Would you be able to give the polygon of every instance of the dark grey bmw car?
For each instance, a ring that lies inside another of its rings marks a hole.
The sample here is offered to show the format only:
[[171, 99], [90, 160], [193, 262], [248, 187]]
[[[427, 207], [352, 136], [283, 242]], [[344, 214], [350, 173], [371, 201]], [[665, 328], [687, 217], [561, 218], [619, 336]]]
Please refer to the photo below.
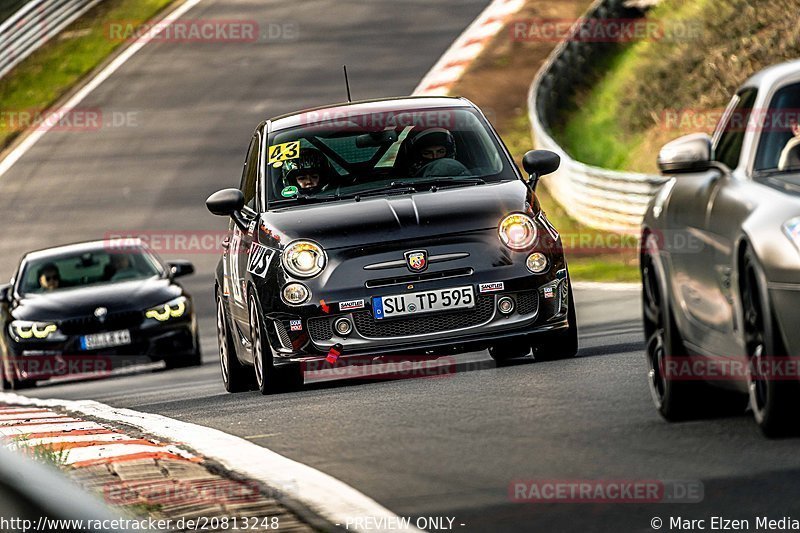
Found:
[[230, 217], [230, 237], [216, 274], [217, 315], [222, 373], [228, 391], [246, 390], [253, 381], [264, 394], [303, 384], [302, 364], [312, 362], [346, 363], [348, 359], [373, 354], [447, 354], [487, 348], [500, 361], [533, 353], [539, 359], [575, 356], [577, 349], [577, 331], [571, 286], [558, 232], [551, 226], [533, 193], [537, 179], [559, 167], [558, 156], [550, 152], [530, 151], [523, 162], [532, 179], [524, 180], [503, 144], [480, 111], [467, 100], [453, 98], [404, 98], [353, 103], [277, 117], [260, 125], [252, 137], [240, 188], [218, 191], [206, 201], [211, 213]]

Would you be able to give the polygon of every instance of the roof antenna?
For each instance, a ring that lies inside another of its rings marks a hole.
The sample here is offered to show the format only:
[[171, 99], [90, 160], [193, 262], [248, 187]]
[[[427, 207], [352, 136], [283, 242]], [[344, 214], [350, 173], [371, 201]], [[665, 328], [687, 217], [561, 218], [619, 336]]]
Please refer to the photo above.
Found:
[[343, 65], [343, 68], [345, 81], [347, 93], [347, 100], [348, 102], [352, 102], [350, 89], [349, 82], [346, 65]]

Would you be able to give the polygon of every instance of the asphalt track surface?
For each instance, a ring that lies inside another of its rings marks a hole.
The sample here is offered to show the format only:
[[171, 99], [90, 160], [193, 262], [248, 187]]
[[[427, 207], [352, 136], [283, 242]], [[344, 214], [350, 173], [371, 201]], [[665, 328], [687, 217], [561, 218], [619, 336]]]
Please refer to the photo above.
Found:
[[[32, 396], [95, 400], [210, 426], [245, 438], [337, 477], [402, 516], [454, 516], [456, 529], [472, 531], [652, 531], [651, 518], [660, 517], [668, 530], [670, 517], [705, 518], [708, 530], [711, 516], [748, 519], [754, 529], [756, 516], [800, 515], [800, 457], [795, 439], [772, 441], [762, 438], [748, 415], [668, 425], [654, 413], [646, 383], [637, 290], [577, 290], [576, 295], [582, 347], [578, 359], [497, 368], [484, 352], [459, 357], [458, 372], [434, 379], [403, 379], [372, 382], [355, 379], [313, 383], [298, 393], [268, 397], [255, 393], [227, 395], [222, 387], [216, 362], [211, 285], [215, 254], [190, 255], [199, 273], [185, 282], [199, 304], [205, 367], [167, 372], [149, 368], [107, 380], [53, 383], [27, 393]], [[92, 94], [80, 108], [102, 110], [105, 117], [132, 112], [137, 126], [105, 127], [95, 132], [50, 132], [0, 180], [0, 272], [9, 275], [25, 250], [128, 231], [219, 231], [226, 223], [206, 213], [202, 202], [213, 190], [238, 183], [241, 162], [251, 130], [264, 117], [343, 98], [339, 65], [349, 63], [355, 98], [408, 94], [455, 37], [483, 9], [486, 1], [339, 1], [269, 2], [208, 0], [186, 15], [198, 19], [243, 19], [296, 24], [299, 39], [262, 43], [151, 43]], [[699, 480], [704, 486], [703, 502], [682, 504], [536, 504], [511, 502], [508, 489], [513, 480]]]

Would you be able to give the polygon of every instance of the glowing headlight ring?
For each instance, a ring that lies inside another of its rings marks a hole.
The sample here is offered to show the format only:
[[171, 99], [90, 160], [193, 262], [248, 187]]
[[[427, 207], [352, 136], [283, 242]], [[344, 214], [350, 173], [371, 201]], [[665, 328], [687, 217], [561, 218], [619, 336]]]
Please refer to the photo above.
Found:
[[[505, 217], [500, 223], [498, 227], [499, 238], [504, 245], [513, 250], [520, 251], [528, 249], [535, 244], [538, 238], [538, 231], [535, 223], [531, 217], [523, 213], [512, 213]], [[518, 232], [522, 232], [522, 236], [514, 237], [511, 231]]]
[[[307, 279], [312, 278], [320, 274], [324, 269], [327, 264], [327, 257], [322, 247], [314, 242], [305, 240], [297, 240], [289, 243], [280, 256], [283, 269], [293, 277], [300, 279]], [[313, 264], [309, 264], [310, 269], [304, 271], [297, 266], [297, 259], [300, 254], [310, 254], [314, 256]]]

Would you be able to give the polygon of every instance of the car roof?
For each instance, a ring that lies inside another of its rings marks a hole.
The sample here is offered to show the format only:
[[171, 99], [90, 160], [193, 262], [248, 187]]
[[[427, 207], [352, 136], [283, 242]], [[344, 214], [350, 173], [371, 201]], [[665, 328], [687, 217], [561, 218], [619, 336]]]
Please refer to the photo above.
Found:
[[129, 248], [134, 247], [144, 247], [140, 238], [123, 238], [113, 238], [75, 243], [42, 249], [29, 252], [24, 255], [23, 260], [29, 261], [69, 254], [78, 254], [117, 247], [118, 248], [125, 247]]
[[408, 97], [400, 97], [376, 99], [342, 103], [317, 107], [277, 116], [270, 119], [272, 131], [276, 131], [308, 124], [311, 118], [317, 121], [329, 119], [341, 118], [341, 114], [361, 114], [387, 112], [400, 112], [408, 110], [417, 110], [460, 107], [465, 108], [472, 108], [476, 107], [469, 100], [459, 97], [433, 96], [410, 96]]
[[800, 80], [800, 60], [793, 60], [768, 67], [758, 72], [752, 76], [741, 86], [739, 90], [752, 87], [758, 88], [783, 85], [789, 82]]

